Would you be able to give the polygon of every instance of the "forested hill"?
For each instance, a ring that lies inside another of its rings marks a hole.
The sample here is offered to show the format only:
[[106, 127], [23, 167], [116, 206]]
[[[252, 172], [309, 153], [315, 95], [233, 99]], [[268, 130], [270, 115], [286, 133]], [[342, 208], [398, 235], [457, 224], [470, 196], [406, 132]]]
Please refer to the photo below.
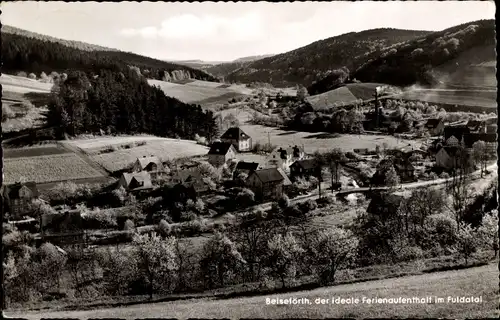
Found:
[[92, 71], [96, 72], [103, 68], [111, 69], [115, 66], [127, 67], [131, 66], [139, 68], [142, 75], [149, 78], [168, 81], [180, 80], [188, 78], [211, 81], [219, 81], [215, 77], [203, 71], [196, 69], [151, 58], [127, 52], [83, 49], [52, 40], [45, 40], [17, 33], [5, 33], [2, 25], [2, 69], [3, 73], [32, 72], [38, 75], [42, 72], [48, 74], [52, 72], [68, 72], [72, 70], [77, 70], [87, 72]]
[[350, 70], [356, 67], [356, 57], [372, 52], [376, 52], [390, 45], [429, 34], [429, 31], [421, 31], [390, 29], [374, 29], [361, 32], [353, 32], [315, 42], [311, 44], [292, 51], [262, 59], [243, 66], [226, 77], [227, 81], [242, 82], [267, 82], [277, 86], [293, 86], [297, 84], [310, 85], [315, 81], [324, 78], [330, 71], [344, 67]]
[[[381, 51], [367, 56], [366, 62], [353, 71], [352, 76], [364, 82], [380, 82], [402, 86], [417, 83], [431, 85], [439, 84], [441, 79], [466, 86], [471, 84], [466, 83], [468, 78], [467, 73], [473, 72], [477, 75], [474, 82], [480, 82], [484, 79], [495, 77], [496, 47], [495, 20], [481, 20], [460, 25], [388, 47]], [[483, 66], [479, 72], [477, 68]], [[488, 64], [494, 67], [487, 68]]]

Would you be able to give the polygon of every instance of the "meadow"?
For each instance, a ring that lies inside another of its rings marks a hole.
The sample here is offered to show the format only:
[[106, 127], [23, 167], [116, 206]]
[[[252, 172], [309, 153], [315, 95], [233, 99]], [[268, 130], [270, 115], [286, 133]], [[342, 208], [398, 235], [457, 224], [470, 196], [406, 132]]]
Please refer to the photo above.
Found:
[[419, 90], [407, 92], [394, 97], [410, 100], [416, 100], [425, 101], [431, 103], [454, 104], [468, 106], [475, 106], [491, 108], [497, 108], [497, 94], [496, 90], [448, 90], [430, 89], [428, 90], [422, 89]]
[[[333, 318], [347, 317], [351, 318], [404, 317], [430, 317], [477, 318], [498, 315], [495, 311], [497, 304], [497, 267], [495, 263], [484, 266], [461, 270], [438, 272], [388, 279], [333, 286], [306, 291], [292, 292], [285, 294], [226, 299], [200, 299], [135, 305], [117, 308], [108, 308], [77, 311], [38, 311], [6, 313], [10, 316], [21, 316], [27, 319], [52, 318], [57, 317], [86, 318], [90, 317], [113, 318], [161, 317], [167, 314], [171, 318], [185, 319], [194, 317], [213, 318]], [[446, 303], [390, 304], [361, 302], [363, 298], [408, 298], [417, 297], [422, 298], [427, 296], [444, 298]], [[274, 305], [266, 303], [266, 298], [308, 298], [311, 304]], [[447, 296], [453, 297], [462, 296], [482, 296], [482, 303], [447, 303]], [[361, 299], [358, 304], [334, 304], [330, 302], [333, 297]], [[315, 304], [316, 298], [329, 299], [330, 303]]]
[[46, 83], [42, 82], [32, 79], [10, 75], [2, 74], [0, 77], [0, 83], [2, 86], [4, 91], [8, 91], [20, 93], [37, 92], [50, 92], [53, 85], [52, 83]]
[[[158, 157], [163, 160], [203, 155], [208, 152], [208, 148], [189, 140], [182, 140], [163, 138], [148, 136], [132, 136], [130, 137], [101, 137], [93, 139], [84, 139], [68, 141], [66, 143], [78, 148], [87, 153], [89, 157], [107, 170], [112, 172], [124, 169], [140, 157], [153, 155]], [[116, 147], [110, 152], [102, 152], [111, 147]]]
[[75, 154], [71, 153], [62, 153], [60, 154], [55, 154], [36, 156], [31, 156], [8, 158], [4, 158], [4, 183], [9, 184], [14, 183], [22, 179], [29, 181], [33, 181], [37, 183], [43, 183], [78, 179], [102, 177], [101, 173], [92, 167], [86, 162]]
[[32, 157], [54, 155], [70, 153], [69, 151], [56, 144], [47, 144], [43, 146], [38, 146], [19, 148], [4, 148], [3, 152], [4, 156], [4, 159], [18, 158], [27, 157]]

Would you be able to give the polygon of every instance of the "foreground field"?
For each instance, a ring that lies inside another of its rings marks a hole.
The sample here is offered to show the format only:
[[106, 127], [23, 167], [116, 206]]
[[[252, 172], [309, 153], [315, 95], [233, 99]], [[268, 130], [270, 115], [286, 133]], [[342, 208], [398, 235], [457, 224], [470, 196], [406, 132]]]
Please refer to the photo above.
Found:
[[[92, 160], [96, 162], [107, 170], [112, 172], [124, 169], [139, 157], [154, 155], [163, 160], [203, 155], [208, 152], [208, 148], [204, 146], [196, 144], [196, 142], [188, 140], [181, 140], [148, 136], [129, 136], [127, 137], [100, 137], [92, 139], [85, 139], [66, 141], [65, 143], [80, 149], [88, 155]], [[115, 151], [102, 153], [103, 150], [111, 147], [115, 147]]]
[[68, 180], [103, 177], [103, 175], [74, 153], [60, 153], [38, 156], [29, 156], [9, 158], [4, 159], [4, 183], [7, 184], [15, 183], [21, 179], [28, 181], [33, 181], [37, 183], [43, 183]]
[[[137, 305], [119, 308], [97, 309], [86, 311], [51, 311], [6, 313], [10, 316], [33, 319], [63, 317], [80, 318], [123, 318], [132, 319], [140, 317], [165, 317], [183, 319], [196, 317], [211, 318], [288, 318], [292, 317], [309, 318], [344, 317], [356, 318], [395, 317], [433, 317], [474, 318], [494, 316], [498, 300], [497, 289], [498, 273], [496, 263], [485, 266], [455, 271], [439, 272], [421, 275], [335, 286], [306, 291], [277, 295], [221, 300], [200, 299], [194, 300]], [[445, 303], [403, 304], [369, 304], [360, 302], [359, 304], [314, 304], [317, 298], [329, 299], [336, 298], [388, 298], [437, 297], [444, 298]], [[266, 298], [308, 298], [311, 304], [272, 305], [266, 303]], [[482, 297], [482, 303], [447, 303], [449, 297]]]

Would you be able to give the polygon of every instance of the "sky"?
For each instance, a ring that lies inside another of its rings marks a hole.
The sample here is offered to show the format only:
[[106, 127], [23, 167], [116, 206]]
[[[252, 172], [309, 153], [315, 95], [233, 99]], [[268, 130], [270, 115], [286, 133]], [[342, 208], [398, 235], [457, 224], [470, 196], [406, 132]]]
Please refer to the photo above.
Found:
[[286, 2], [279, 3], [261, 2], [208, 2], [198, 3], [174, 2], [168, 3], [134, 2], [99, 3], [95, 2], [1, 2], [2, 23], [27, 30], [69, 40], [76, 40], [144, 55], [164, 60], [183, 60], [228, 61], [247, 56], [283, 53], [306, 45], [319, 40], [347, 33], [385, 27], [403, 29], [439, 31], [460, 24], [481, 19], [495, 19], [495, 5], [493, 1], [451, 1], [439, 2], [435, 1], [349, 2]]

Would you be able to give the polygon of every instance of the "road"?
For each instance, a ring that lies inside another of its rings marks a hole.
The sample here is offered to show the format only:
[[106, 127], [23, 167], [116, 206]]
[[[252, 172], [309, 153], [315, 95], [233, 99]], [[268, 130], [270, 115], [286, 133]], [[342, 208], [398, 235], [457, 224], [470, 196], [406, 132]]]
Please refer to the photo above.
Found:
[[[430, 273], [420, 275], [318, 288], [313, 290], [270, 295], [228, 299], [199, 299], [131, 305], [130, 306], [76, 311], [52, 311], [48, 310], [24, 312], [20, 311], [4, 313], [8, 316], [27, 319], [56, 318], [76, 318], [80, 319], [97, 318], [118, 318], [129, 319], [163, 317], [182, 319], [193, 318], [229, 318], [233, 319], [246, 318], [304, 318], [347, 317], [351, 318], [398, 317], [410, 317], [421, 316], [430, 317], [477, 318], [494, 310], [497, 305], [498, 274], [497, 265], [493, 263], [485, 266], [460, 270]], [[316, 298], [330, 299], [334, 297], [347, 298], [394, 298], [429, 297], [435, 297], [482, 296], [482, 303], [441, 303], [393, 304], [314, 304]], [[266, 303], [266, 298], [307, 298], [311, 303], [292, 305], [274, 305]]]

